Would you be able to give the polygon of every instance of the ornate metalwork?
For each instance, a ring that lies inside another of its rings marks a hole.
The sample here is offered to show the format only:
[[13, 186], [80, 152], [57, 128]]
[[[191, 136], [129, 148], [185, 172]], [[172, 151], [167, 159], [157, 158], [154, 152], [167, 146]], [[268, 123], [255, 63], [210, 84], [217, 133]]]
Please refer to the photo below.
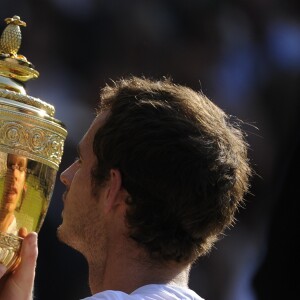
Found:
[[[37, 98], [27, 95], [24, 82], [34, 78], [38, 78], [39, 73], [24, 56], [18, 53], [22, 39], [20, 26], [27, 26], [18, 16], [4, 19], [7, 24], [0, 38], [0, 175], [0, 263], [4, 264], [10, 272], [17, 266], [20, 260], [19, 252], [23, 238], [30, 231], [39, 231], [46, 215], [54, 187], [55, 180], [62, 156], [67, 132], [63, 123], [54, 118], [55, 110], [54, 106]], [[19, 172], [19, 179], [22, 184], [19, 190], [16, 185], [12, 193], [10, 190], [17, 175], [10, 170], [21, 169], [31, 170], [26, 172]], [[13, 164], [15, 168], [8, 167]]]

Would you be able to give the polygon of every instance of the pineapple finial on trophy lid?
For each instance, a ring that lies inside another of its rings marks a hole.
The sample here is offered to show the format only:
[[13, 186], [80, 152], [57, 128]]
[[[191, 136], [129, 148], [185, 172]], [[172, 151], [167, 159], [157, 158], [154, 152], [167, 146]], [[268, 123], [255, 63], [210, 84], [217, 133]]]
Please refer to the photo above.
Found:
[[4, 30], [1, 36], [0, 42], [0, 46], [1, 52], [6, 53], [14, 57], [16, 57], [19, 49], [21, 45], [21, 41], [22, 37], [21, 33], [20, 26], [22, 26], [26, 27], [26, 23], [20, 19], [20, 17], [15, 15], [11, 18], [6, 18], [5, 21], [8, 25]]
[[[22, 36], [20, 26], [25, 27], [27, 26], [25, 22], [21, 20], [19, 16], [16, 15], [10, 18], [6, 18], [5, 21], [7, 25], [3, 31], [0, 39], [0, 76], [3, 76], [7, 78], [11, 78], [19, 81], [24, 82], [30, 79], [38, 78], [39, 72], [35, 70], [33, 64], [28, 61], [26, 57], [18, 53], [21, 46]], [[18, 92], [25, 93], [22, 89]], [[13, 86], [10, 90], [14, 90]], [[1, 87], [1, 80], [0, 82], [0, 89]], [[8, 84], [7, 88], [10, 89]]]
[[25, 87], [25, 82], [31, 79], [35, 79], [39, 77], [39, 72], [34, 67], [32, 63], [28, 61], [24, 55], [18, 54], [18, 52], [21, 46], [22, 36], [20, 26], [25, 27], [28, 25], [18, 16], [14, 15], [13, 17], [4, 19], [7, 25], [3, 31], [0, 38], [0, 97], [17, 101], [41, 109], [46, 112], [51, 116], [54, 116], [55, 107], [37, 98], [32, 97], [27, 94]]

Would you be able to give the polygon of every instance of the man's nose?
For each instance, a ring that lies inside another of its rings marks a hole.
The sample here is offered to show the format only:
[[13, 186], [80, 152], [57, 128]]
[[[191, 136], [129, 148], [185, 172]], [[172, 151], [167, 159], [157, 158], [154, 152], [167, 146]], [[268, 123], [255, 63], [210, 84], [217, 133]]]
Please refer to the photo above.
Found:
[[60, 176], [60, 180], [64, 185], [69, 186], [71, 184], [74, 174], [76, 171], [76, 166], [74, 162], [72, 165], [67, 168], [67, 169], [62, 172]]
[[14, 180], [18, 180], [18, 179], [20, 175], [20, 171], [16, 168], [15, 168], [11, 170], [12, 174], [13, 181]]
[[60, 174], [60, 181], [65, 185], [67, 185], [67, 181], [66, 174], [65, 175], [66, 170], [64, 171]]

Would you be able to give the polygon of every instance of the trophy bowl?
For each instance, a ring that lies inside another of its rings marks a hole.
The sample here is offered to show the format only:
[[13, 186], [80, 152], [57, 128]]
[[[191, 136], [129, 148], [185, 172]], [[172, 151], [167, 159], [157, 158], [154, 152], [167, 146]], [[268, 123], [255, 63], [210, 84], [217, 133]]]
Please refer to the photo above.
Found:
[[45, 218], [51, 199], [58, 169], [60, 164], [67, 132], [63, 123], [54, 118], [55, 110], [53, 106], [37, 98], [27, 95], [24, 83], [30, 79], [38, 78], [39, 74], [25, 57], [17, 53], [21, 43], [21, 35], [20, 26], [26, 26], [25, 22], [21, 21], [17, 15], [13, 17], [5, 19], [7, 25], [1, 36], [0, 43], [0, 264], [4, 264], [7, 268], [7, 272], [13, 271], [20, 261], [20, 251], [23, 238], [31, 231], [39, 232]]

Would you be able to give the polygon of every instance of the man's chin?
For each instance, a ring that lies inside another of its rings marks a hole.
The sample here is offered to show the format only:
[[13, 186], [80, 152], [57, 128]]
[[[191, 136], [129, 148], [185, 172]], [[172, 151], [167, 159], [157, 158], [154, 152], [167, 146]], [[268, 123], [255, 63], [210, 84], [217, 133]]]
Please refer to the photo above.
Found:
[[58, 240], [64, 243], [66, 243], [65, 241], [65, 237], [63, 225], [62, 223], [57, 229], [57, 236]]
[[57, 229], [57, 237], [59, 241], [76, 250], [79, 251], [76, 244], [74, 244], [75, 241], [74, 236], [70, 236], [70, 232], [69, 234], [68, 231], [65, 230], [65, 228], [64, 224], [61, 224]]

